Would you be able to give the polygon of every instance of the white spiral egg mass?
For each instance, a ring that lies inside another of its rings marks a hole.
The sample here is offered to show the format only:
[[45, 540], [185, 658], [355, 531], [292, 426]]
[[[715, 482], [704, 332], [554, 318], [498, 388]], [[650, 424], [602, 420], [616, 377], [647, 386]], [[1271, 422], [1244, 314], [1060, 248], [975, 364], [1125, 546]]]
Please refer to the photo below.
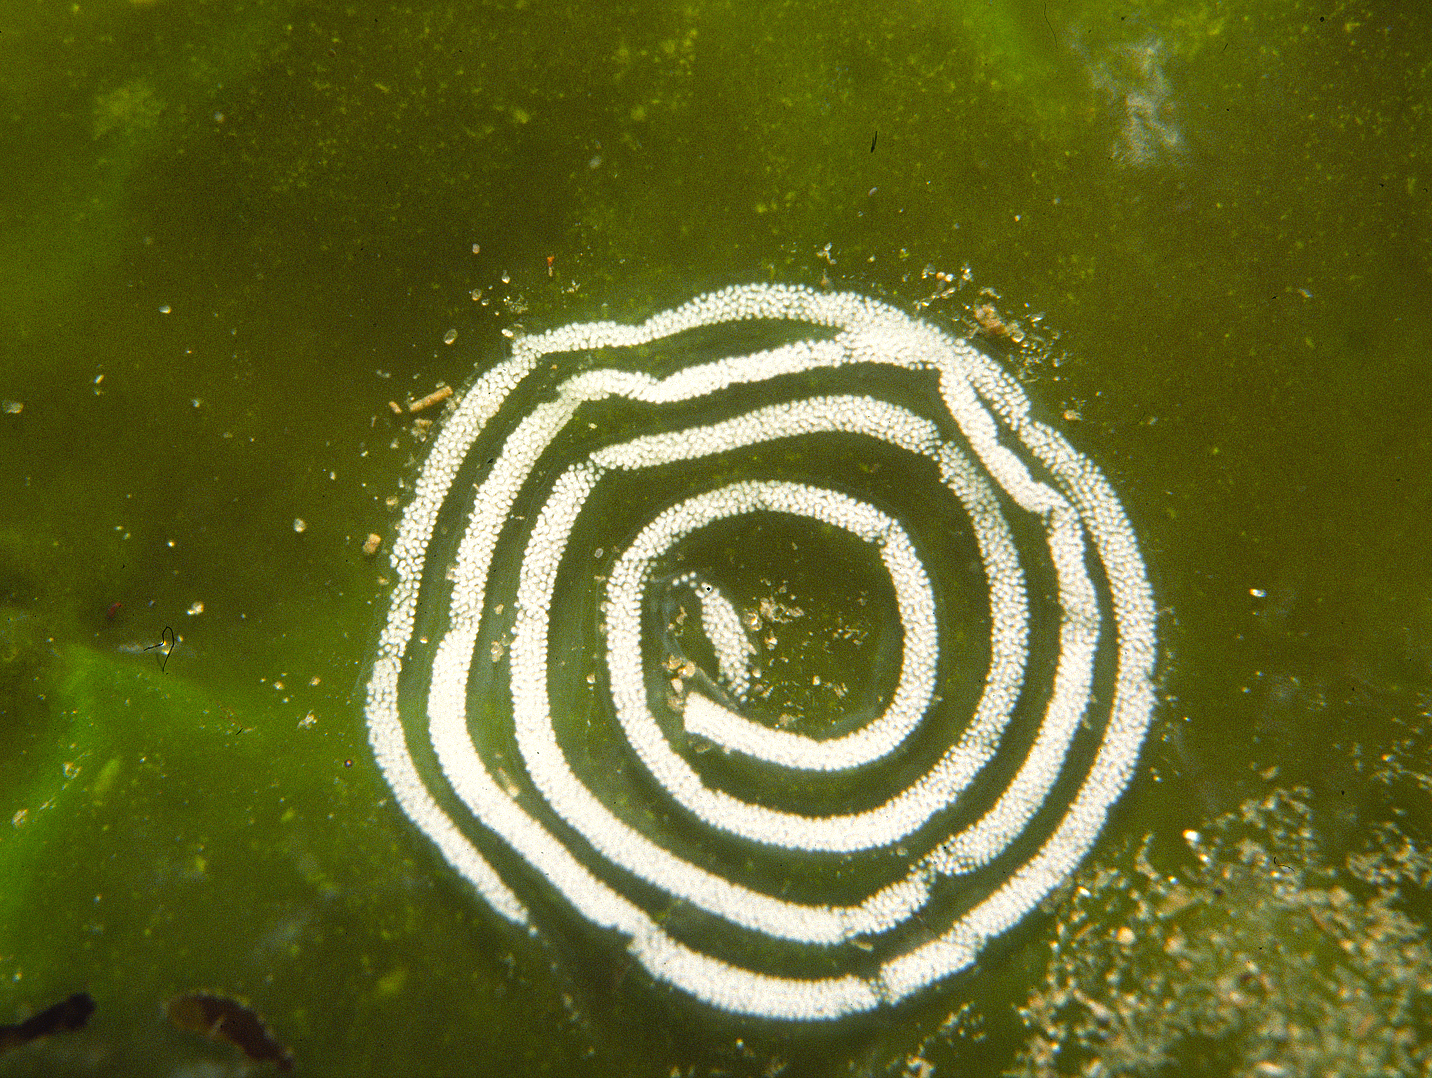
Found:
[[401, 808], [497, 916], [534, 928], [539, 916], [570, 917], [597, 949], [624, 949], [656, 982], [725, 1012], [781, 1021], [827, 1021], [896, 1004], [957, 974], [1069, 877], [1091, 848], [1133, 772], [1154, 704], [1155, 605], [1136, 541], [1122, 506], [1100, 470], [1032, 412], [1021, 385], [980, 349], [863, 295], [749, 284], [702, 296], [635, 326], [595, 321], [513, 339], [510, 355], [477, 377], [432, 443], [391, 554], [396, 578], [367, 693], [367, 722], [375, 757]]

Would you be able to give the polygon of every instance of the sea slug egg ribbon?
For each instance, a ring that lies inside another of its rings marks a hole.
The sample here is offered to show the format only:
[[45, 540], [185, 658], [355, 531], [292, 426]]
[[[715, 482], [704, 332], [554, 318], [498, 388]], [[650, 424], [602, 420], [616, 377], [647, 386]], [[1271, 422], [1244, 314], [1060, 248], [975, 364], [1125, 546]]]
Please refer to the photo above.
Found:
[[[636, 325], [588, 322], [512, 340], [511, 355], [477, 378], [434, 441], [391, 551], [396, 580], [367, 695], [367, 720], [376, 758], [403, 811], [496, 914], [521, 925], [533, 922], [520, 893], [538, 885], [583, 921], [617, 935], [652, 979], [719, 1010], [782, 1021], [826, 1021], [896, 1003], [970, 967], [984, 943], [1009, 929], [1063, 882], [1089, 851], [1133, 772], [1153, 707], [1154, 604], [1132, 528], [1108, 481], [1058, 433], [1033, 417], [1023, 389], [986, 354], [874, 299], [780, 285], [746, 285], [709, 294]], [[700, 571], [672, 572], [702, 535], [758, 530], [771, 520], [845, 539], [877, 566], [899, 630], [899, 660], [881, 704], [848, 728], [815, 732], [773, 724], [754, 697], [760, 651], [723, 583]], [[922, 552], [941, 537], [913, 530], [896, 508], [833, 477], [734, 474], [736, 462], [773, 448], [829, 444], [895, 453], [966, 528], [988, 593], [987, 666], [963, 719], [933, 721], [947, 667], [941, 581]], [[586, 679], [606, 693], [593, 743], [626, 761], [593, 772], [571, 735], [573, 701], [553, 695], [557, 671], [585, 661], [562, 617], [584, 581], [570, 569], [607, 491], [634, 480], [656, 490], [680, 468], [691, 469], [691, 489], [656, 498], [608, 537], [592, 607], [600, 610], [599, 661]], [[649, 616], [657, 588], [689, 594], [715, 666], [665, 699], [652, 687], [669, 684], [653, 657]], [[730, 333], [737, 322], [784, 326], [765, 347], [736, 355], [689, 345], [689, 332]], [[427, 564], [441, 520], [460, 524], [450, 563], [437, 573]], [[786, 857], [799, 887], [731, 870], [749, 856], [778, 867]], [[847, 875], [858, 857], [866, 887], [813, 890], [821, 871]], [[605, 415], [625, 415], [620, 435], [585, 437]], [[418, 623], [442, 625], [436, 647], [413, 643]], [[769, 798], [730, 777], [763, 775]], [[902, 378], [910, 387], [892, 396], [875, 389]], [[657, 350], [651, 367], [633, 361], [637, 349]], [[1051, 654], [1031, 665], [1036, 637]], [[733, 414], [731, 400], [766, 397]]]

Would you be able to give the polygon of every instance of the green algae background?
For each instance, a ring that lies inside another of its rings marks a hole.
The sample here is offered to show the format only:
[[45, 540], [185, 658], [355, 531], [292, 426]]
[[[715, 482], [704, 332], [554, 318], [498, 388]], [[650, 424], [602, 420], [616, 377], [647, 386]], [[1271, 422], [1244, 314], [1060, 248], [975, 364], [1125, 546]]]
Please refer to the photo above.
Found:
[[[1427, 1057], [1391, 1052], [1360, 1064], [1331, 1037], [1309, 1063], [1297, 1000], [1339, 990], [1340, 957], [1354, 952], [1380, 1022], [1345, 1037], [1425, 1043], [1432, 697], [1432, 172], [1432, 15], [1402, 4], [999, 2], [792, 4], [26, 2], [0, 13], [0, 1024], [18, 1021], [80, 990], [97, 1001], [88, 1028], [0, 1054], [0, 1074], [238, 1074], [250, 1069], [235, 1049], [170, 1027], [163, 1001], [194, 989], [242, 997], [291, 1051], [296, 1074], [930, 1075], [1029, 1073], [1426, 1073]], [[987, 951], [977, 969], [908, 1008], [831, 1031], [768, 1028], [701, 1015], [561, 938], [536, 943], [499, 927], [399, 814], [368, 753], [361, 700], [391, 574], [363, 539], [390, 535], [424, 449], [421, 429], [387, 405], [464, 383], [503, 352], [503, 331], [601, 317], [636, 320], [709, 288], [753, 279], [855, 288], [967, 333], [987, 304], [1013, 332], [987, 341], [1119, 490], [1140, 537], [1162, 611], [1161, 707], [1138, 774], [1078, 887]], [[1181, 910], [1207, 911], [1232, 945], [1186, 960]], [[1249, 972], [1266, 943], [1312, 957]], [[1258, 842], [1206, 844], [1256, 817]], [[1270, 876], [1277, 856], [1296, 858], [1301, 875]], [[1088, 975], [1068, 965], [1090, 933]], [[1129, 936], [1103, 910], [1129, 910]]]

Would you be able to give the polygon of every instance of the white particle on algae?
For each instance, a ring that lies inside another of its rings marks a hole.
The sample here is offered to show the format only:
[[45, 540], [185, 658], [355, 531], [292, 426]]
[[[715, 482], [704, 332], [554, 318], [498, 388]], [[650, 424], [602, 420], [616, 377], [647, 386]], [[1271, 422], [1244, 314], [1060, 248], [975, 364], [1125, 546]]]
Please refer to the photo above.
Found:
[[186, 614], [190, 616], [195, 616], [203, 613], [205, 608], [203, 602], [197, 601], [187, 607]]
[[[1064, 883], [1091, 848], [1135, 767], [1154, 703], [1155, 604], [1125, 511], [1102, 475], [1057, 432], [1034, 418], [1020, 384], [980, 350], [862, 295], [756, 284], [711, 293], [635, 326], [595, 321], [528, 335], [505, 329], [511, 355], [483, 372], [437, 434], [391, 548], [397, 581], [366, 697], [374, 756], [404, 812], [498, 915], [525, 925], [530, 915], [514, 888], [441, 805], [456, 800], [586, 919], [617, 935], [651, 976], [718, 1010], [778, 1021], [824, 1022], [896, 1004], [971, 967], [985, 944], [1014, 926]], [[841, 735], [817, 739], [746, 716], [742, 690], [758, 652], [734, 607], [703, 577], [687, 576], [703, 606], [700, 627], [719, 668], [702, 679], [682, 656], [661, 723], [652, 686], [665, 647], [651, 640], [648, 611], [689, 539], [716, 525], [736, 530], [756, 514], [803, 519], [866, 543], [889, 579], [901, 629], [901, 672], [884, 706]], [[601, 535], [587, 502], [624, 472], [627, 483], [678, 465], [728, 477], [739, 456], [816, 437], [907, 456], [911, 479], [963, 520], [989, 588], [989, 666], [970, 715], [935, 715], [942, 615], [913, 531], [853, 493], [771, 475], [706, 487], [621, 525], [604, 595], [578, 596], [562, 569], [571, 547]], [[918, 736], [914, 757], [934, 760], [881, 803], [803, 812], [740, 799], [704, 780], [700, 755], [717, 746], [784, 791], [812, 769], [844, 774], [901, 755]], [[723, 875], [722, 858], [693, 855], [704, 833], [719, 851], [753, 842], [764, 859], [790, 851], [847, 879], [864, 857], [882, 883], [850, 905], [795, 900]], [[550, 697], [550, 685], [586, 664], [567, 620], [552, 623], [568, 594], [588, 599], [602, 623], [592, 629], [609, 702], [581, 722], [627, 754], [625, 763], [582, 774], [583, 753], [566, 754], [572, 715]], [[504, 636], [487, 650], [511, 696], [511, 713], [481, 718], [512, 726], [475, 744], [467, 710], [476, 649], [484, 632]], [[773, 966], [741, 966], [695, 949], [652, 909], [679, 903], [698, 935], [737, 929], [766, 938]], [[1027, 686], [1030, 613], [1025, 561], [1055, 590], [1057, 650], [1047, 684]], [[1001, 755], [1004, 784], [973, 820], [950, 811], [996, 756], [1018, 707], [1043, 701], [1037, 737]], [[760, 321], [808, 326], [811, 334], [747, 354], [719, 343], [684, 357], [680, 334]], [[799, 979], [776, 972], [783, 944], [829, 949], [830, 974]], [[626, 429], [580, 452], [593, 421], [626, 401], [649, 433]], [[692, 417], [700, 402], [734, 388], [755, 405], [705, 425]], [[663, 801], [631, 811], [613, 776], [629, 768]], [[404, 670], [417, 624], [447, 626], [413, 670]], [[425, 571], [440, 514], [458, 546], [444, 565]], [[691, 821], [682, 843], [640, 825], [648, 816]], [[928, 416], [870, 394], [904, 377], [901, 398], [926, 400]], [[430, 741], [441, 774], [424, 774], [408, 745]], [[519, 791], [489, 745], [498, 743], [530, 785]], [[500, 580], [514, 597], [512, 621], [494, 622]], [[1067, 759], [1077, 731], [1094, 728], [1087, 758]], [[957, 913], [940, 909], [954, 891], [985, 896]], [[635, 349], [661, 349], [659, 375], [646, 372]], [[971, 889], [939, 881], [980, 872]], [[801, 396], [814, 374], [827, 397]], [[1047, 810], [1061, 777], [1069, 799]], [[845, 946], [873, 956], [849, 963]], [[952, 744], [923, 743], [951, 730]]]

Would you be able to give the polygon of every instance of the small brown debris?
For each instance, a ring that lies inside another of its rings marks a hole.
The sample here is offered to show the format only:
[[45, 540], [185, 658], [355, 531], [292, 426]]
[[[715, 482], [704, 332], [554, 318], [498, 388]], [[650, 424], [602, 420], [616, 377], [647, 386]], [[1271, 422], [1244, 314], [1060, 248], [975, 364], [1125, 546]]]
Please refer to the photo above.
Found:
[[1025, 333], [1016, 322], [1004, 320], [994, 305], [989, 303], [984, 303], [973, 308], [971, 314], [981, 333], [990, 338], [1004, 339], [1019, 345], [1025, 338]]
[[83, 1029], [95, 1008], [95, 1003], [88, 993], [77, 993], [18, 1024], [0, 1026], [0, 1053], [55, 1033]]
[[982, 332], [991, 337], [1004, 337], [1009, 335], [1009, 327], [999, 315], [995, 307], [990, 304], [981, 304], [973, 309], [971, 314]]
[[374, 556], [380, 548], [382, 543], [382, 537], [376, 533], [369, 533], [362, 545], [362, 550], [365, 556]]
[[451, 386], [442, 386], [419, 400], [411, 402], [408, 406], [409, 413], [417, 413], [448, 399], [454, 394]]
[[166, 1016], [172, 1025], [181, 1030], [198, 1034], [237, 1046], [250, 1060], [273, 1062], [279, 1071], [292, 1070], [292, 1054], [273, 1037], [255, 1011], [235, 999], [204, 993], [189, 993], [171, 998], [165, 1005]]
[[395, 401], [390, 400], [388, 403], [389, 409], [396, 415], [401, 416], [406, 413], [402, 406]]

